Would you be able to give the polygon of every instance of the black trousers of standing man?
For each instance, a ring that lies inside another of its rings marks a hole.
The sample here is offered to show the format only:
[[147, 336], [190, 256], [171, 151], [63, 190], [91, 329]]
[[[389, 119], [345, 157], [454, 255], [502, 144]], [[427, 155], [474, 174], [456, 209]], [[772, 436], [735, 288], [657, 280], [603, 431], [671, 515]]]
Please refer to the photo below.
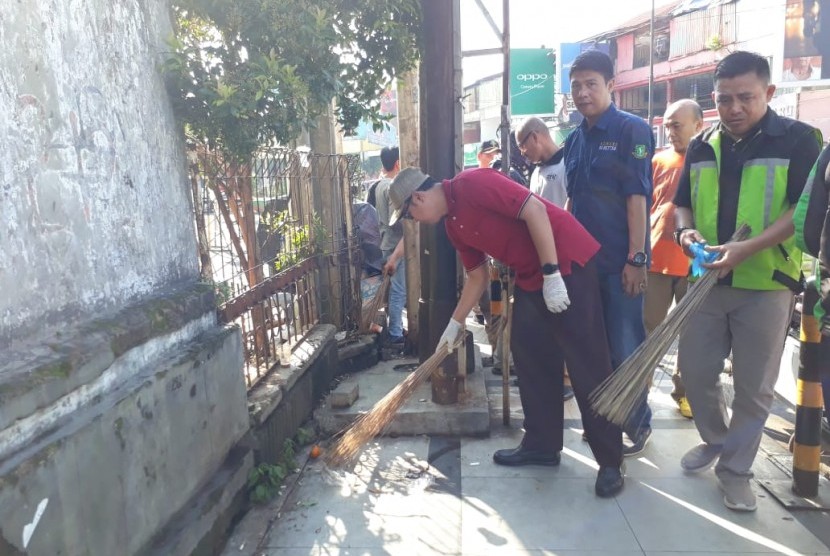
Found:
[[525, 433], [522, 445], [528, 449], [546, 451], [561, 451], [563, 447], [563, 362], [567, 364], [573, 388], [582, 416], [582, 421], [594, 456], [599, 465], [617, 467], [622, 463], [622, 433], [620, 428], [594, 413], [588, 401], [588, 396], [612, 371], [611, 360], [604, 323], [598, 278], [594, 262], [589, 262], [584, 268], [573, 263], [571, 275], [563, 277], [571, 303], [567, 310], [557, 314], [551, 313], [546, 307], [541, 290], [533, 292], [515, 288], [511, 346], [519, 378], [519, 390], [525, 416], [524, 425]]

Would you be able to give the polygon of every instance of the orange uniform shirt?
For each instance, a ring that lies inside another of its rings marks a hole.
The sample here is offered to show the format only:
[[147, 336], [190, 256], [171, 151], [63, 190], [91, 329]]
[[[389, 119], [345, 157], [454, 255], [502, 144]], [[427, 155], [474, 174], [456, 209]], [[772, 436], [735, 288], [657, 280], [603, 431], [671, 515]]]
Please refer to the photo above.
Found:
[[685, 156], [670, 148], [654, 155], [652, 163], [653, 177], [653, 198], [650, 218], [651, 230], [652, 258], [650, 272], [678, 276], [687, 276], [689, 268], [689, 260], [674, 240], [673, 233], [675, 229], [674, 216], [675, 208], [672, 203], [683, 168]]

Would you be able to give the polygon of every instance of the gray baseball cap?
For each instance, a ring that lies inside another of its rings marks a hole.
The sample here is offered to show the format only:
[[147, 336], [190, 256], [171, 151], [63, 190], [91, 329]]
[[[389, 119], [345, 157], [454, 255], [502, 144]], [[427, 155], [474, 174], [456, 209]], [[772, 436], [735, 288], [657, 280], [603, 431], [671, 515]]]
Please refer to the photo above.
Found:
[[391, 226], [404, 216], [408, 210], [411, 195], [417, 190], [426, 190], [438, 181], [425, 174], [419, 168], [410, 167], [400, 171], [393, 180], [389, 187], [389, 195], [393, 208], [389, 225]]

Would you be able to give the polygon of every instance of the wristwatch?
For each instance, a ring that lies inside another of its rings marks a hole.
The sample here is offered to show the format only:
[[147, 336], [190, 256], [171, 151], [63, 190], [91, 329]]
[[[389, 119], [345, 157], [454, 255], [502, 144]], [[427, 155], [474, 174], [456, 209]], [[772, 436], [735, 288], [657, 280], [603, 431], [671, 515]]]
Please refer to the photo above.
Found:
[[644, 267], [647, 263], [647, 256], [645, 252], [639, 251], [628, 255], [627, 264], [637, 267]]
[[691, 229], [693, 228], [682, 226], [675, 229], [674, 234], [674, 239], [676, 243], [676, 244], [681, 245], [680, 240], [682, 233], [687, 230]]
[[553, 274], [559, 270], [559, 265], [550, 263], [544, 263], [541, 268], [544, 275], [549, 275]]

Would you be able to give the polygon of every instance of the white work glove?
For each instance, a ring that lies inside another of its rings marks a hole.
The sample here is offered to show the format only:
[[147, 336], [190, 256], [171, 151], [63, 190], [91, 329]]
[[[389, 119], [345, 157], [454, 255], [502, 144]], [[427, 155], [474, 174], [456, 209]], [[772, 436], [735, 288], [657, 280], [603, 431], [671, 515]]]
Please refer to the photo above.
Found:
[[445, 330], [440, 338], [436, 348], [436, 351], [440, 349], [442, 345], [446, 344], [448, 353], [452, 353], [455, 347], [457, 347], [460, 342], [463, 325], [459, 322], [452, 318], [451, 318]]
[[543, 276], [543, 297], [548, 310], [554, 313], [559, 313], [567, 309], [570, 303], [566, 286], [560, 272], [557, 271], [552, 274]]

